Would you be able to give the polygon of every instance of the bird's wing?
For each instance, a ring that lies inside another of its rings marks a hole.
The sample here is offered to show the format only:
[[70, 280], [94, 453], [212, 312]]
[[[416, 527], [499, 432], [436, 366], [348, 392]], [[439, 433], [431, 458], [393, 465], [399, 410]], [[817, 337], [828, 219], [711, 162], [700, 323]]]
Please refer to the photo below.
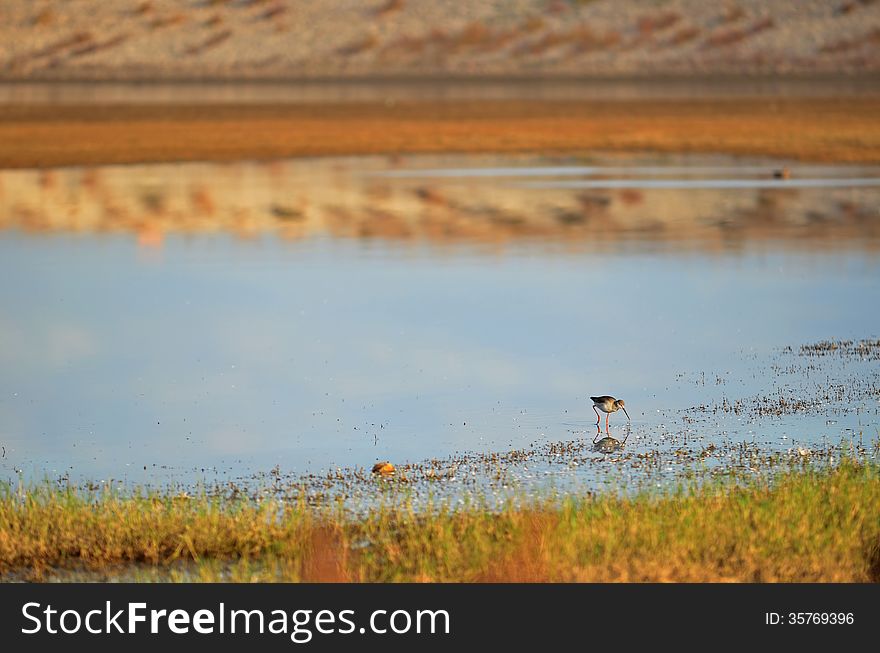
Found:
[[595, 403], [605, 403], [610, 400], [613, 402], [614, 398], [610, 396], [605, 395], [607, 396], [594, 396], [596, 397], [591, 396], [590, 399]]

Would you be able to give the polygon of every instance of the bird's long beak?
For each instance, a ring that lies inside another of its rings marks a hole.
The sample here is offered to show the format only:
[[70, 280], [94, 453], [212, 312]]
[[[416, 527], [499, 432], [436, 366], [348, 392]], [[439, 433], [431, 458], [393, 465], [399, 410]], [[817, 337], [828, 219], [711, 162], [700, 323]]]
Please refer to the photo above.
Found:
[[621, 406], [621, 407], [624, 411], [629, 421], [631, 419], [626, 410], [625, 407]]

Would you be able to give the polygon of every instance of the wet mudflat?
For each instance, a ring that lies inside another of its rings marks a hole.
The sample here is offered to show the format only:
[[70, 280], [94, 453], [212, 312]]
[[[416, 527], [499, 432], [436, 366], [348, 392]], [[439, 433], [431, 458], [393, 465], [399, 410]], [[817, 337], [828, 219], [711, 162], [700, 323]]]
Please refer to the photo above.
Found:
[[[844, 455], [876, 458], [880, 388], [877, 335], [880, 289], [877, 169], [863, 166], [800, 166], [789, 161], [707, 156], [604, 156], [588, 158], [492, 157], [372, 157], [223, 165], [188, 164], [0, 172], [0, 303], [0, 445], [0, 472], [5, 480], [160, 488], [286, 498], [362, 506], [393, 494], [424, 505], [441, 498], [459, 502], [473, 495], [504, 501], [532, 494], [591, 492], [671, 485], [686, 477], [762, 474], [791, 465], [832, 465]], [[632, 422], [616, 412], [608, 434], [597, 433], [588, 395], [608, 393], [626, 399]], [[378, 479], [369, 469], [386, 459], [396, 473]]]

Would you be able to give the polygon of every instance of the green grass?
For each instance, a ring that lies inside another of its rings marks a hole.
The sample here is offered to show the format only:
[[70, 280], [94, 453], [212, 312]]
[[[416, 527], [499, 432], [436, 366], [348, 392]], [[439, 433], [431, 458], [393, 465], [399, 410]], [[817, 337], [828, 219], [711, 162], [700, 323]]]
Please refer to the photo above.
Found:
[[880, 580], [880, 466], [846, 461], [832, 470], [796, 469], [742, 485], [726, 482], [692, 487], [672, 493], [644, 493], [631, 497], [607, 495], [556, 502], [534, 500], [526, 505], [497, 512], [475, 503], [463, 508], [416, 512], [406, 507], [373, 508], [361, 518], [299, 504], [159, 495], [135, 496], [56, 489], [49, 486], [6, 488], [0, 491], [0, 572], [9, 577], [34, 579], [123, 577], [136, 580], [331, 581], [833, 581], [862, 582]]

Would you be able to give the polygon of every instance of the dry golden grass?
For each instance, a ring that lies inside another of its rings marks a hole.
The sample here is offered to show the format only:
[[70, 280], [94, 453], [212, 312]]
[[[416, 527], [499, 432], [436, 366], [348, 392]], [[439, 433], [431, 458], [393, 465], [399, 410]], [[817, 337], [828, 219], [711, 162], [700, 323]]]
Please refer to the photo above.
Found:
[[141, 573], [159, 579], [289, 581], [668, 581], [855, 582], [880, 581], [880, 468], [846, 462], [834, 471], [794, 470], [769, 481], [753, 481], [745, 486], [711, 485], [667, 495], [646, 494], [630, 498], [603, 496], [568, 500], [561, 505], [532, 501], [529, 505], [496, 513], [476, 504], [452, 511], [415, 512], [407, 507], [374, 508], [358, 519], [305, 506], [173, 496], [124, 497], [78, 493], [48, 488], [6, 489], [0, 496], [0, 571], [40, 580], [63, 568], [107, 575]]
[[679, 13], [672, 11], [666, 11], [658, 14], [641, 16], [637, 21], [637, 28], [640, 33], [644, 35], [648, 35], [665, 30], [677, 24], [683, 18]]
[[711, 34], [704, 45], [704, 47], [713, 48], [728, 46], [742, 41], [750, 37], [766, 30], [774, 27], [774, 21], [770, 18], [765, 18], [745, 27], [739, 28], [721, 29]]
[[828, 53], [841, 53], [850, 51], [868, 45], [876, 45], [880, 44], [880, 28], [875, 28], [868, 33], [857, 38], [845, 39], [823, 45], [820, 49], [821, 52]]
[[387, 2], [374, 10], [374, 15], [381, 17], [385, 17], [398, 12], [405, 7], [405, 0], [387, 0]]
[[693, 26], [684, 27], [674, 33], [663, 45], [667, 47], [682, 45], [692, 41], [699, 37], [701, 33], [699, 29]]
[[367, 34], [339, 48], [338, 53], [345, 56], [352, 56], [366, 52], [375, 48], [379, 42], [378, 37], [374, 34]]
[[206, 39], [196, 44], [192, 45], [185, 50], [186, 54], [191, 55], [196, 55], [218, 46], [231, 38], [233, 34], [232, 30], [226, 29], [215, 33]]
[[39, 26], [48, 26], [54, 23], [57, 18], [52, 9], [47, 7], [43, 9], [34, 16], [33, 20], [33, 24]]
[[880, 162], [880, 97], [845, 98], [618, 101], [479, 101], [368, 103], [289, 105], [141, 106], [0, 106], [0, 167], [38, 167], [168, 161], [258, 159], [319, 155], [427, 152], [565, 152], [595, 150], [685, 152], [718, 152], [785, 157], [817, 161]]

